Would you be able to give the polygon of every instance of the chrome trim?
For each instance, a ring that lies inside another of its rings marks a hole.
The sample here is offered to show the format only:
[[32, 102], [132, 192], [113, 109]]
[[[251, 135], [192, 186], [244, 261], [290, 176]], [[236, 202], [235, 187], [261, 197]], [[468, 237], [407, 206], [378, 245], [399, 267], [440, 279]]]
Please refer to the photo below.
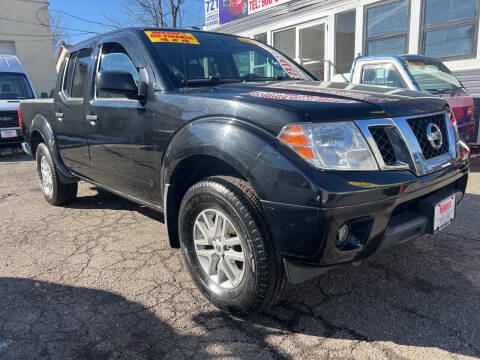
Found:
[[[445, 167], [457, 160], [458, 156], [458, 143], [447, 111], [433, 113], [414, 115], [410, 116], [393, 118], [362, 120], [355, 121], [365, 137], [378, 163], [381, 170], [410, 170], [418, 176], [426, 175]], [[434, 116], [444, 114], [445, 121], [446, 125], [449, 148], [446, 153], [434, 158], [427, 160], [424, 157], [419, 143], [408, 122], [409, 119], [414, 119]], [[398, 163], [392, 166], [386, 165], [375, 141], [369, 129], [369, 128], [375, 126], [393, 127], [397, 129], [403, 141], [403, 145], [409, 150], [409, 163], [399, 161]]]
[[32, 156], [32, 152], [30, 147], [28, 143], [24, 142], [22, 142], [21, 145], [22, 148], [25, 153], [31, 156]]

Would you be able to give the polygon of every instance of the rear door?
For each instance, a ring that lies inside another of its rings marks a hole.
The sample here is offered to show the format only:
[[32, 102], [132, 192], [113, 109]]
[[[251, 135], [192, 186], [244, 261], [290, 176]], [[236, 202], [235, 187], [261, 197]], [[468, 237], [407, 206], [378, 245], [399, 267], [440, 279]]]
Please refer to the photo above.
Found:
[[89, 85], [90, 74], [92, 66], [92, 48], [84, 48], [73, 52], [66, 58], [62, 80], [58, 92], [55, 96], [54, 109], [54, 122], [57, 144], [62, 159], [66, 166], [75, 172], [81, 175], [86, 175], [90, 167], [90, 160], [86, 134], [85, 107], [85, 98]]
[[[153, 124], [153, 113], [150, 108], [150, 103], [127, 98], [127, 96], [100, 92], [94, 87], [87, 115], [87, 128], [89, 147], [95, 179], [100, 184], [142, 200], [148, 201], [152, 197], [154, 172], [151, 160], [152, 156], [151, 147], [147, 147], [145, 139], [151, 132]], [[130, 72], [139, 86], [141, 70], [148, 74], [143, 56], [139, 51], [139, 46], [136, 39], [127, 34], [121, 35], [117, 34], [105, 38], [98, 43], [96, 72], [116, 70]], [[92, 79], [95, 83], [96, 73]]]

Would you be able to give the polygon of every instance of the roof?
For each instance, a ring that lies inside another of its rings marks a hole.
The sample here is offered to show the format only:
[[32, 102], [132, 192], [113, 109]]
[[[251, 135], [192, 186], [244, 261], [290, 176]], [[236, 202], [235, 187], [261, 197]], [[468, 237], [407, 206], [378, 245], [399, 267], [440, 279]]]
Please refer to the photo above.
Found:
[[25, 73], [25, 71], [23, 67], [17, 57], [13, 55], [4, 55], [0, 54], [0, 72], [10, 72], [21, 73]]
[[199, 33], [216, 34], [228, 36], [237, 37], [234, 35], [228, 34], [210, 31], [206, 31], [194, 29], [182, 28], [160, 27], [125, 27], [127, 28], [122, 28], [105, 33], [97, 35], [91, 38], [85, 40], [79, 43], [70, 46], [69, 50], [75, 51], [78, 48], [100, 37], [101, 37], [118, 33], [126, 32], [130, 32], [139, 35], [146, 31], [159, 31], [180, 32]]
[[437, 60], [438, 62], [438, 59], [422, 55], [416, 54], [402, 54], [398, 55], [391, 55], [369, 56], [362, 56], [357, 58], [357, 60], [393, 60]]

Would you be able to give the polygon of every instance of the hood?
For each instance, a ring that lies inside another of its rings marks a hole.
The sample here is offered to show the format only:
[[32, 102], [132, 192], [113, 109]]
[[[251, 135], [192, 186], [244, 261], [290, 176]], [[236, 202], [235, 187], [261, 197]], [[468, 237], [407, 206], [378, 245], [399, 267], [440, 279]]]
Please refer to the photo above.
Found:
[[346, 83], [333, 83], [310, 81], [277, 81], [270, 82], [222, 84], [216, 87], [215, 97], [235, 98], [238, 100], [253, 103], [276, 104], [293, 108], [303, 112], [312, 122], [352, 120], [407, 116], [443, 111], [447, 103], [441, 99], [428, 94], [407, 90], [375, 86], [353, 85]]

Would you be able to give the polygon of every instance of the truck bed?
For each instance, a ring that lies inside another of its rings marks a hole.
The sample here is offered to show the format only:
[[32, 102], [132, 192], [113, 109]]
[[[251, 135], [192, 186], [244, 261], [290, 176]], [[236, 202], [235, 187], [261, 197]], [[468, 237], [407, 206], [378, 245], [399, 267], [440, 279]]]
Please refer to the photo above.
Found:
[[[26, 100], [21, 101], [20, 105], [22, 120], [23, 125], [24, 123], [24, 129], [30, 129], [33, 119], [37, 115], [41, 115], [50, 121], [54, 118], [54, 101], [53, 97], [48, 99], [44, 99]], [[29, 143], [30, 132], [24, 132], [25, 140]]]

